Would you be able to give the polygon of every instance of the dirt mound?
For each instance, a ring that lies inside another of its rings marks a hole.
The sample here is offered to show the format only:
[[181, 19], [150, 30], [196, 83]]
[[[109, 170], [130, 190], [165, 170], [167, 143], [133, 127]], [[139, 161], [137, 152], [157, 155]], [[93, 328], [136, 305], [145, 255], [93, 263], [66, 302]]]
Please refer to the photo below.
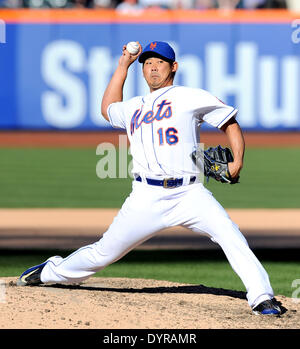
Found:
[[31, 287], [16, 287], [16, 278], [1, 278], [4, 295], [0, 304], [0, 329], [121, 329], [265, 329], [283, 329], [300, 328], [300, 303], [296, 303], [294, 299], [276, 295], [276, 299], [282, 304], [283, 314], [279, 317], [265, 317], [253, 315], [245, 297], [245, 292], [213, 288], [200, 285], [192, 285], [161, 281], [138, 279], [116, 278], [91, 278], [80, 285], [46, 285]]

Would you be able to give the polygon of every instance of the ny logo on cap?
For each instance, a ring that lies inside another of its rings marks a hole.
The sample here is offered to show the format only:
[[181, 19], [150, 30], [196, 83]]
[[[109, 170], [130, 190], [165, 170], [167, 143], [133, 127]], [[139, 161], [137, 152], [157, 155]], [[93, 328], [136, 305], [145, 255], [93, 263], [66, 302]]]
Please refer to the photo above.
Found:
[[157, 44], [156, 41], [155, 43], [151, 43], [150, 45], [150, 49], [153, 50], [156, 48]]

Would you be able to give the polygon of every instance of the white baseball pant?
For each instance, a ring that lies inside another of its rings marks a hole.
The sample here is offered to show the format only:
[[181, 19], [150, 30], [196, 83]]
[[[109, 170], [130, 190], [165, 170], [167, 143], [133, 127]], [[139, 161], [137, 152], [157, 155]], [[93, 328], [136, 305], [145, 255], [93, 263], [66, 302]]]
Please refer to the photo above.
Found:
[[149, 185], [141, 182], [133, 181], [133, 188], [131, 193], [108, 229], [103, 235], [99, 241], [81, 248], [65, 258], [57, 256], [49, 258], [48, 262], [42, 270], [41, 279], [43, 283], [56, 282], [71, 283], [80, 282], [118, 260], [134, 248], [153, 236], [161, 229], [174, 226], [184, 226], [199, 234], [206, 233], [222, 248], [231, 266], [240, 278], [245, 286], [249, 305], [253, 307], [261, 302], [274, 296], [268, 275], [263, 267], [249, 247], [247, 242], [237, 226], [230, 218], [224, 209], [207, 189], [200, 183], [192, 184], [170, 189]]

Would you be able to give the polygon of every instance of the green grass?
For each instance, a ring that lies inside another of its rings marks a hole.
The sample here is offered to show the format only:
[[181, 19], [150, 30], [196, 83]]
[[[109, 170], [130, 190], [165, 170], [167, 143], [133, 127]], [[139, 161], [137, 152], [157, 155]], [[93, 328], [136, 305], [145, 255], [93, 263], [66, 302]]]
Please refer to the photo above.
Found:
[[217, 199], [224, 207], [231, 208], [300, 208], [300, 185], [297, 184], [300, 177], [300, 148], [271, 148], [267, 149], [261, 148], [250, 148], [246, 150], [245, 156], [244, 167], [241, 173], [240, 183], [236, 185], [223, 185], [211, 179], [206, 186], [212, 191]]
[[130, 180], [118, 179], [101, 179], [96, 176], [96, 165], [100, 158], [96, 153], [95, 149], [6, 149], [0, 149], [0, 150], [0, 207], [71, 207], [119, 207], [126, 197], [131, 188], [131, 184]]
[[[96, 166], [101, 157], [96, 154], [96, 149], [42, 149], [0, 148], [0, 207], [107, 207], [116, 208], [120, 207], [131, 189], [131, 179], [114, 178], [101, 179], [96, 176]], [[300, 208], [300, 187], [298, 183], [300, 176], [300, 148], [267, 149], [261, 148], [248, 148], [245, 155], [245, 164], [241, 177], [241, 183], [236, 185], [223, 185], [211, 179], [206, 185], [214, 194], [218, 201], [226, 208]]]
[[[142, 251], [136, 250], [131, 252], [119, 261], [109, 266], [100, 272], [96, 273], [95, 276], [102, 277], [120, 277], [152, 279], [199, 285], [200, 284], [210, 287], [241, 291], [245, 291], [244, 285], [232, 269], [221, 251]], [[255, 253], [267, 271], [269, 275], [275, 294], [280, 294], [291, 298], [293, 290], [291, 287], [293, 280], [299, 279], [299, 272], [298, 251], [287, 250], [280, 253], [280, 257], [283, 261], [277, 261], [278, 255], [275, 251], [269, 250]], [[0, 256], [0, 277], [11, 276], [19, 276], [26, 268], [40, 263], [52, 255], [60, 255], [66, 257], [71, 251], [1, 251]]]

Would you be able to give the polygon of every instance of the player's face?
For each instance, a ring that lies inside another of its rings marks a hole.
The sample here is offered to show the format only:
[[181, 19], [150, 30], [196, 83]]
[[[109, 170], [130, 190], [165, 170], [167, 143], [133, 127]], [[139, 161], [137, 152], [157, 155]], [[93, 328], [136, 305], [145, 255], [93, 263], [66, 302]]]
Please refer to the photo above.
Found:
[[144, 77], [149, 87], [151, 92], [163, 87], [169, 86], [173, 84], [174, 74], [177, 70], [177, 62], [171, 63], [167, 62], [160, 58], [154, 57], [146, 59], [143, 65], [143, 71]]

